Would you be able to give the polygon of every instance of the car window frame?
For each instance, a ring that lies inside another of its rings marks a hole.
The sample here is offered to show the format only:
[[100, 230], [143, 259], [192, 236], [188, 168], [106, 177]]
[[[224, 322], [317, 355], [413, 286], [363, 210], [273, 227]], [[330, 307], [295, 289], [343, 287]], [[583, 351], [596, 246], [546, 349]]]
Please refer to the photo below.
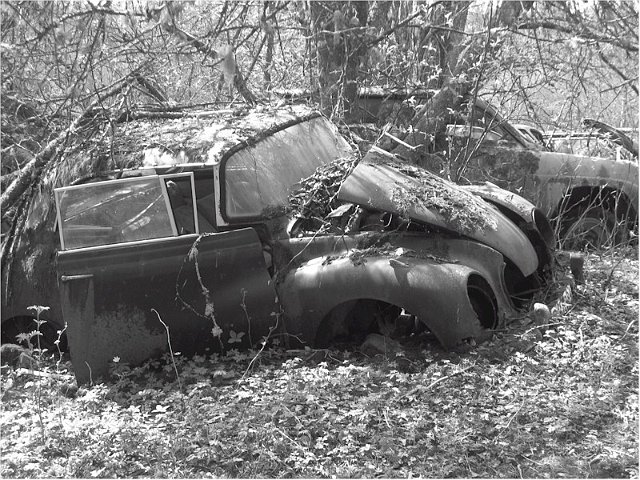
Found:
[[169, 212], [171, 213], [170, 220], [172, 226], [173, 236], [183, 236], [191, 234], [186, 234], [180, 235], [177, 231], [177, 227], [175, 219], [175, 212], [172, 207], [166, 186], [166, 181], [174, 178], [185, 177], [189, 177], [193, 211], [194, 228], [195, 232], [191, 235], [199, 235], [200, 233], [198, 217], [198, 210], [197, 199], [195, 189], [195, 180], [193, 172], [184, 172], [182, 173], [168, 174], [158, 175]]
[[231, 148], [222, 156], [218, 165], [217, 191], [219, 192], [218, 201], [218, 209], [223, 225], [245, 225], [268, 220], [263, 215], [259, 215], [242, 217], [235, 217], [228, 214], [227, 205], [226, 167], [228, 162], [234, 154], [249, 147], [252, 147], [276, 133], [289, 128], [295, 125], [301, 124], [319, 118], [325, 120], [331, 128], [335, 129], [336, 135], [340, 135], [334, 125], [319, 112], [313, 112], [313, 113], [296, 118], [273, 127], [262, 132], [259, 137], [255, 137], [235, 146]]
[[[156, 242], [164, 239], [173, 238], [190, 235], [200, 235], [198, 216], [198, 207], [196, 199], [195, 186], [195, 181], [193, 172], [185, 172], [180, 173], [157, 175], [146, 175], [101, 181], [61, 187], [54, 189], [54, 199], [56, 207], [56, 227], [58, 231], [60, 243], [60, 250], [65, 251], [102, 248], [135, 243], [142, 244], [146, 242]], [[110, 184], [123, 184], [153, 178], [157, 178], [164, 200], [165, 207], [167, 211], [172, 234], [171, 236], [164, 236], [120, 242], [71, 248], [65, 247], [64, 229], [62, 223], [62, 219], [60, 205], [61, 196], [65, 191], [85, 189], [90, 186]], [[177, 229], [175, 218], [175, 213], [173, 210], [166, 186], [166, 180], [188, 176], [190, 184], [192, 203], [193, 207], [194, 225], [195, 233], [180, 235]]]

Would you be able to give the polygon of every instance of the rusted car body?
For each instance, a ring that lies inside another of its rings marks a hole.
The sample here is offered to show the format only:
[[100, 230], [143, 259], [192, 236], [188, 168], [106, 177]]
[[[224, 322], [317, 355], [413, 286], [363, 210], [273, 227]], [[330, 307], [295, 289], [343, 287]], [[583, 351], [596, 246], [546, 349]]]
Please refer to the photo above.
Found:
[[492, 107], [481, 99], [477, 99], [472, 116], [474, 125], [450, 125], [449, 132], [452, 142], [460, 149], [462, 144], [479, 143], [474, 149], [473, 157], [468, 160], [467, 177], [473, 181], [489, 180], [504, 188], [518, 193], [536, 205], [554, 221], [560, 241], [587, 237], [591, 243], [598, 244], [613, 237], [627, 238], [629, 231], [637, 228], [638, 212], [638, 167], [637, 156], [629, 155], [630, 159], [618, 158], [614, 155], [606, 158], [572, 154], [554, 151], [539, 140], [539, 130], [513, 126]]
[[622, 130], [597, 120], [586, 118], [582, 122], [585, 129], [581, 131], [564, 132], [556, 131], [549, 133], [539, 132], [541, 136], [540, 142], [549, 149], [563, 153], [571, 153], [588, 156], [611, 158], [618, 160], [637, 160], [639, 150], [636, 130], [635, 139], [627, 134], [633, 135], [634, 130], [629, 128]]
[[[488, 181], [522, 196], [536, 205], [551, 219], [560, 246], [564, 248], [581, 248], [587, 244], [599, 246], [626, 242], [638, 226], [638, 141], [599, 121], [584, 119], [585, 127], [598, 130], [598, 135], [589, 134], [582, 136], [554, 134], [552, 138], [537, 128], [521, 124], [513, 125], [494, 108], [481, 98], [476, 98], [473, 109], [464, 108], [464, 113], [452, 113], [445, 135], [437, 135], [428, 152], [437, 154], [441, 161], [424, 166], [435, 172], [464, 172], [459, 182], [481, 183]], [[416, 91], [387, 91], [379, 89], [359, 92], [355, 122], [399, 125], [405, 128], [415, 122], [414, 115], [431, 96], [430, 92]], [[361, 137], [363, 150], [369, 148], [371, 141], [379, 135], [380, 128], [365, 129], [363, 125], [351, 125]], [[573, 149], [573, 142], [584, 138], [589, 145], [587, 149]], [[391, 151], [397, 144], [390, 140], [385, 148]], [[554, 145], [556, 139], [564, 145]], [[611, 143], [620, 148], [611, 149]]]
[[[114, 172], [110, 179], [55, 189], [60, 246], [56, 266], [61, 305], [76, 377], [82, 383], [105, 376], [114, 357], [133, 365], [168, 351], [187, 353], [223, 351], [240, 347], [254, 347], [267, 338], [325, 346], [339, 338], [392, 327], [400, 317], [415, 316], [448, 349], [472, 338], [481, 339], [552, 282], [554, 239], [547, 219], [533, 204], [491, 185], [460, 188], [420, 168], [401, 164], [384, 154], [357, 162], [350, 146], [325, 117], [313, 113], [272, 125], [265, 134], [228, 145], [231, 135], [224, 131], [225, 147], [212, 140], [199, 153], [201, 161], [183, 163], [184, 154], [158, 155], [143, 168]], [[332, 191], [329, 202], [316, 202], [299, 189], [313, 178], [318, 192]], [[292, 196], [297, 194], [303, 209], [292, 209]], [[323, 215], [308, 215], [312, 205]], [[323, 178], [335, 179], [321, 186]]]

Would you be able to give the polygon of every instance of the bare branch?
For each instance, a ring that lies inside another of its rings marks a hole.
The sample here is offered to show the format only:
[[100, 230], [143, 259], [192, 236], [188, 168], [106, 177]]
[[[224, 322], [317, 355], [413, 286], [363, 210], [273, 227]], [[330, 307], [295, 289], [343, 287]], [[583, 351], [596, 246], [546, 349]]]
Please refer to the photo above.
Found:
[[0, 210], [4, 211], [16, 202], [31, 184], [38, 182], [42, 170], [55, 155], [59, 148], [69, 136], [73, 134], [80, 126], [83, 122], [92, 117], [102, 102], [108, 98], [118, 94], [131, 81], [128, 75], [126, 78], [116, 83], [108, 90], [103, 95], [99, 95], [82, 114], [78, 116], [68, 128], [63, 131], [21, 169], [19, 174], [2, 194], [0, 198]]
[[[162, 22], [161, 24], [164, 30], [174, 35], [194, 47], [196, 50], [212, 59], [219, 60], [220, 56], [216, 50], [211, 48], [192, 35], [179, 28], [174, 22]], [[253, 93], [248, 88], [245, 80], [236, 63], [234, 79], [234, 85], [238, 91], [243, 97], [247, 103], [252, 104], [257, 103], [257, 99]]]
[[541, 28], [557, 31], [585, 39], [592, 40], [616, 46], [630, 52], [638, 52], [639, 49], [637, 44], [628, 41], [623, 38], [617, 37], [609, 37], [598, 34], [586, 28], [584, 25], [574, 28], [558, 24], [558, 23], [547, 21], [537, 21], [533, 22], [525, 22], [516, 24], [514, 28], [521, 30], [531, 30]]
[[638, 77], [634, 79], [629, 79], [623, 72], [610, 62], [610, 61], [600, 50], [599, 56], [604, 63], [608, 66], [624, 81], [623, 85], [628, 83], [637, 95], [639, 93], [637, 85], [635, 83]]

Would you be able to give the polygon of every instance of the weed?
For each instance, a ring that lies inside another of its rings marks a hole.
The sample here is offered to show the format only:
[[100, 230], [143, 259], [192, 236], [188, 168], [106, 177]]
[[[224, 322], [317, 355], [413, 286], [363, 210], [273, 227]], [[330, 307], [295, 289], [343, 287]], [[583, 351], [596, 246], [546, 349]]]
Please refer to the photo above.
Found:
[[625, 202], [620, 198], [621, 194], [613, 195], [600, 194], [572, 201], [571, 205], [566, 205], [556, 218], [556, 234], [560, 249], [579, 250], [605, 250], [609, 251], [629, 245], [634, 236], [630, 228], [633, 222], [628, 216], [628, 212], [622, 212], [620, 207]]
[[[242, 297], [240, 305], [245, 315], [247, 321], [248, 331], [248, 336], [250, 348], [253, 349], [253, 344], [251, 336], [251, 324], [250, 317], [247, 310], [246, 301], [247, 289], [241, 288]], [[241, 332], [237, 337], [240, 342], [240, 338], [244, 332]]]
[[[44, 351], [41, 347], [41, 335], [42, 337], [41, 326], [47, 321], [39, 319], [42, 312], [49, 310], [49, 306], [38, 306], [34, 305], [27, 308], [34, 311], [36, 315], [34, 321], [36, 324], [36, 330], [30, 334], [29, 333], [28, 342], [30, 348], [32, 355], [36, 362], [36, 369], [39, 370], [42, 365]], [[46, 438], [46, 432], [42, 414], [42, 377], [36, 376], [37, 380], [36, 397], [36, 405], [41, 435], [41, 439], [44, 445]], [[31, 340], [32, 334], [37, 338], [37, 348], [32, 348]]]
[[65, 327], [61, 330], [57, 330], [57, 337], [55, 341], [54, 342], [55, 347], [56, 345], [58, 356], [58, 358], [56, 362], [56, 371], [58, 371], [59, 373], [60, 368], [60, 364], [62, 361], [63, 357], [63, 353], [61, 349], [60, 350], [60, 345], [62, 336], [67, 329], [67, 325], [65, 321]]
[[283, 312], [272, 312], [271, 316], [275, 317], [276, 321], [274, 325], [270, 327], [267, 336], [262, 339], [261, 346], [260, 350], [256, 354], [252, 359], [244, 372], [243, 379], [252, 368], [255, 362], [259, 357], [266, 347], [273, 332], [277, 330], [279, 325], [280, 318]]

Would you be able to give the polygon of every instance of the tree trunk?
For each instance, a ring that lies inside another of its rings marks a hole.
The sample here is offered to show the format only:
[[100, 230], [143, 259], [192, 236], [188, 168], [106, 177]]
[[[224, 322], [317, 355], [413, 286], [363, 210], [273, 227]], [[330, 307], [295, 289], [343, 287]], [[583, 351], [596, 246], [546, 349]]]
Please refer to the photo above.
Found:
[[[439, 80], [440, 88], [414, 116], [411, 131], [402, 138], [402, 142], [392, 149], [393, 154], [406, 161], [420, 165], [435, 173], [456, 181], [463, 170], [453, 169], [442, 156], [435, 154], [433, 147], [438, 139], [443, 137], [452, 112], [459, 111], [464, 100], [479, 88], [482, 71], [482, 63], [489, 49], [493, 48], [490, 43], [492, 29], [505, 25], [504, 21], [515, 22], [523, 8], [522, 2], [503, 2], [495, 16], [491, 9], [486, 20], [487, 34], [485, 38], [472, 37], [465, 43], [461, 42], [462, 37], [461, 33], [451, 32], [445, 37], [441, 50], [446, 59]], [[454, 17], [455, 30], [464, 31], [467, 19], [468, 2], [446, 2], [447, 11]], [[437, 15], [444, 15], [442, 11]]]
[[369, 6], [368, 2], [360, 2], [343, 1], [339, 2], [311, 2], [312, 30], [316, 39], [316, 49], [318, 72], [318, 83], [320, 98], [320, 107], [323, 112], [330, 116], [334, 113], [348, 118], [357, 105], [358, 83], [358, 67], [366, 52], [365, 29], [368, 19]]
[[358, 90], [359, 85], [358, 78], [358, 68], [362, 59], [366, 53], [366, 50], [363, 32], [367, 24], [369, 6], [368, 2], [361, 2], [354, 2], [355, 11], [356, 15], [348, 22], [348, 27], [352, 27], [361, 26], [363, 30], [344, 36], [345, 48], [345, 60], [343, 77], [342, 82], [343, 88], [344, 114], [345, 120], [349, 121], [355, 112], [357, 106]]

